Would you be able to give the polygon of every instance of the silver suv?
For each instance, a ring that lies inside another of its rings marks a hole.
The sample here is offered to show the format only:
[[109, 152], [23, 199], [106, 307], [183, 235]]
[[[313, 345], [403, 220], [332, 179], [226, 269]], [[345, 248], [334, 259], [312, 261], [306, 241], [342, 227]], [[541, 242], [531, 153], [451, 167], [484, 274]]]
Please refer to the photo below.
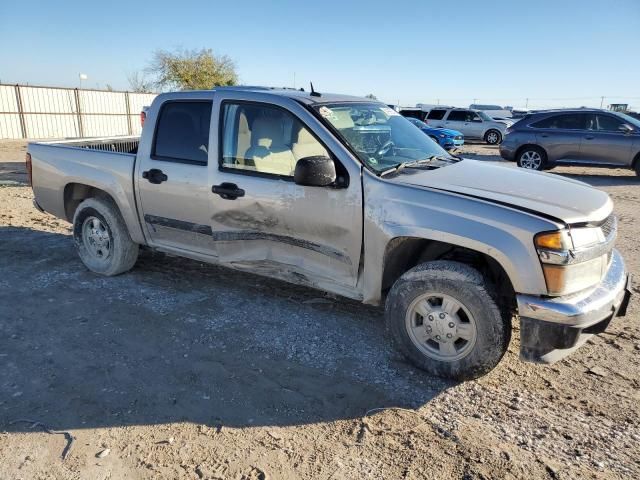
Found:
[[513, 123], [507, 120], [498, 121], [492, 118], [482, 111], [478, 110], [458, 108], [435, 108], [430, 110], [424, 121], [431, 126], [451, 129], [461, 132], [466, 138], [481, 139], [492, 145], [496, 145], [501, 142], [505, 134], [507, 127]]
[[640, 121], [623, 113], [594, 109], [575, 109], [538, 112], [528, 115], [509, 128], [500, 149], [501, 156], [507, 160], [516, 161], [520, 167], [537, 170], [547, 169], [559, 164], [599, 166], [618, 168], [633, 168], [640, 176]]

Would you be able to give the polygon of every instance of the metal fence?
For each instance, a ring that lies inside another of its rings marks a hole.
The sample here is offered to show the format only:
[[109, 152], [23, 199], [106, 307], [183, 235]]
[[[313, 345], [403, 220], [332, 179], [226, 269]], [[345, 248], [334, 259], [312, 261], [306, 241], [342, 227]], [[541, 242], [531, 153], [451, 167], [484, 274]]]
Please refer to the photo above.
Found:
[[156, 94], [152, 94], [101, 90], [0, 84], [0, 139], [44, 138], [82, 138], [102, 136], [129, 135], [139, 135], [141, 131], [139, 114], [143, 106], [150, 105]]

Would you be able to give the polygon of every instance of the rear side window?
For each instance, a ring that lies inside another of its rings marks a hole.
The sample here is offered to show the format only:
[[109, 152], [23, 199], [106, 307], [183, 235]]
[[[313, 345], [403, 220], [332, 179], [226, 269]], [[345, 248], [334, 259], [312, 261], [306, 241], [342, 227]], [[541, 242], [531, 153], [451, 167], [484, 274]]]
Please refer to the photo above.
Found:
[[446, 112], [446, 110], [437, 110], [433, 109], [435, 110], [431, 110], [427, 116], [427, 119], [434, 120], [439, 120], [443, 119]]
[[468, 114], [469, 112], [461, 110], [454, 110], [449, 113], [449, 115], [447, 119], [449, 121], [467, 121]]
[[586, 129], [587, 119], [587, 115], [583, 114], [563, 114], [559, 115], [555, 115], [531, 124], [532, 127], [537, 128], [559, 129], [566, 130], [577, 130]]
[[176, 101], [166, 103], [162, 105], [158, 119], [155, 136], [152, 159], [199, 165], [207, 164], [212, 101]]

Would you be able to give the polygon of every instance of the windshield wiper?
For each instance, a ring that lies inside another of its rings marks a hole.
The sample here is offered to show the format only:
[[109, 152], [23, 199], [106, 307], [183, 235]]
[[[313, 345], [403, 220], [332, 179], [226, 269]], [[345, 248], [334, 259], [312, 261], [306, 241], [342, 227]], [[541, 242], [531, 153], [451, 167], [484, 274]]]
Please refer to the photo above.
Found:
[[432, 155], [424, 159], [411, 161], [407, 162], [401, 162], [394, 166], [380, 173], [380, 178], [390, 173], [397, 173], [406, 168], [410, 168], [429, 163], [435, 160], [450, 160], [451, 158], [439, 155]]

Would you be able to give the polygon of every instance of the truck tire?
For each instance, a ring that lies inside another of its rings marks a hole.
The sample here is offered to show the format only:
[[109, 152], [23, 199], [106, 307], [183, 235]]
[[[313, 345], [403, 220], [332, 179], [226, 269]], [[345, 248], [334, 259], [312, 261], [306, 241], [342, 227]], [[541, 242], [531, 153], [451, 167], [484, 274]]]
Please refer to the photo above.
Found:
[[500, 144], [502, 140], [502, 136], [501, 132], [495, 129], [491, 129], [486, 132], [484, 139], [485, 140], [487, 144], [494, 145]]
[[139, 246], [131, 240], [127, 227], [117, 207], [112, 199], [103, 197], [89, 198], [81, 202], [75, 212], [73, 222], [73, 234], [76, 247], [81, 260], [88, 269], [96, 273], [107, 276], [113, 276], [130, 270], [136, 262], [139, 250]]
[[460, 262], [439, 260], [418, 265], [401, 276], [394, 284], [387, 298], [385, 313], [387, 329], [397, 347], [412, 364], [436, 376], [458, 380], [472, 379], [484, 375], [497, 365], [507, 350], [511, 334], [510, 316], [502, 313], [491, 294], [493, 289], [478, 271]]

